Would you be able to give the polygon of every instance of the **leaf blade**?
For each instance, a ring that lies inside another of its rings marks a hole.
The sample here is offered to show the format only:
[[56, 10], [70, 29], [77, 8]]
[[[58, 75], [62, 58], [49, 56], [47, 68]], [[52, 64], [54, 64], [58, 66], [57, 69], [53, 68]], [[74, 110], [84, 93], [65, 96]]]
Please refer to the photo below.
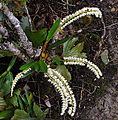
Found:
[[60, 23], [60, 19], [58, 19], [52, 26], [50, 30], [46, 39], [47, 43], [49, 42], [52, 37], [53, 37], [56, 32], [58, 28]]
[[41, 68], [41, 69], [43, 72], [47, 72], [47, 67], [44, 61], [42, 60], [41, 59], [39, 63]]

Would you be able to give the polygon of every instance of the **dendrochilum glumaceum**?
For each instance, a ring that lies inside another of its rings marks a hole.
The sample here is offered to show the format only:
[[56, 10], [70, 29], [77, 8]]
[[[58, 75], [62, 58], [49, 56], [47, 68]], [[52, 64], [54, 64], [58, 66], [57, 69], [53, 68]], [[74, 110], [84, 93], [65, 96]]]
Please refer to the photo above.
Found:
[[18, 73], [13, 81], [11, 89], [11, 96], [13, 96], [13, 90], [16, 84], [21, 77], [29, 71], [32, 69], [30, 68], [23, 70], [22, 72]]
[[[54, 69], [50, 68], [50, 66], [47, 66], [47, 71], [44, 76], [49, 78], [48, 81], [52, 84], [53, 84], [56, 89], [57, 89], [61, 96], [62, 100], [62, 106], [61, 115], [64, 115], [65, 111], [68, 110], [68, 114], [72, 116], [74, 116], [76, 109], [76, 101], [73, 92], [68, 83], [66, 79], [58, 72]], [[62, 30], [68, 25], [80, 18], [85, 16], [94, 15], [99, 18], [102, 18], [102, 14], [101, 12], [98, 8], [92, 7], [93, 8], [86, 7], [72, 14], [67, 16], [61, 20], [59, 28], [63, 29]], [[65, 65], [77, 65], [86, 66], [95, 74], [98, 79], [102, 76], [102, 72], [101, 71], [98, 67], [98, 66], [84, 58], [67, 57], [63, 57], [64, 61], [63, 59]], [[25, 74], [32, 69], [30, 68], [28, 68], [18, 74], [13, 81], [13, 83], [11, 89], [11, 97], [13, 94], [13, 90], [18, 80]], [[57, 32], [59, 33], [58, 29]]]
[[67, 81], [60, 73], [53, 69], [49, 68], [48, 69], [46, 74], [49, 78], [49, 79], [48, 81], [55, 86], [59, 93], [60, 93], [62, 100], [62, 108], [61, 115], [62, 115], [64, 114], [66, 109], [68, 108], [68, 111], [69, 115], [74, 116], [76, 109], [76, 101], [73, 93]]
[[77, 11], [74, 13], [67, 16], [61, 20], [60, 25], [61, 29], [63, 30], [65, 27], [78, 19], [83, 17], [86, 16], [94, 15], [99, 18], [102, 18], [102, 13], [99, 9], [99, 8], [94, 7], [88, 8], [90, 7], [86, 7], [82, 9]]
[[88, 68], [95, 74], [98, 79], [100, 78], [101, 75], [102, 77], [102, 72], [101, 71], [98, 67], [98, 66], [84, 58], [80, 58], [70, 57], [64, 57], [64, 64], [67, 65], [79, 65], [83, 66], [87, 65], [87, 69]]

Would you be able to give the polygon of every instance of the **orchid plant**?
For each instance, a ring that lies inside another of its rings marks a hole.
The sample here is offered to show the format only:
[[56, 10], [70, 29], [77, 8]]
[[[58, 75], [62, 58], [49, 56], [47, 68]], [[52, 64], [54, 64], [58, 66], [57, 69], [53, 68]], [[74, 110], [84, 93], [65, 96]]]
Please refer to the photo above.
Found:
[[[13, 96], [13, 91], [16, 84], [18, 80], [24, 76], [26, 74], [31, 71], [32, 71], [34, 65], [36, 71], [38, 71], [36, 65], [40, 65], [41, 70], [44, 72], [44, 76], [50, 79], [47, 80], [57, 89], [62, 99], [62, 101], [61, 116], [62, 114], [63, 116], [67, 109], [68, 110], [68, 114], [72, 116], [74, 116], [76, 111], [76, 99], [72, 90], [70, 86], [69, 85], [68, 80], [55, 69], [53, 69], [51, 68], [49, 63], [46, 63], [46, 57], [45, 50], [46, 52], [46, 47], [52, 37], [55, 36], [56, 33], [57, 37], [62, 29], [63, 31], [65, 27], [77, 20], [85, 16], [95, 15], [95, 17], [100, 18], [102, 18], [102, 14], [100, 10], [98, 8], [94, 7], [86, 7], [80, 10], [79, 10], [72, 14], [67, 16], [61, 20], [60, 19], [55, 22], [49, 32], [46, 39], [46, 43], [45, 41], [43, 48], [42, 46], [42, 51], [40, 56], [40, 60], [33, 62], [27, 64], [22, 66], [21, 68], [22, 72], [18, 73], [13, 81], [11, 89], [11, 96]], [[76, 57], [72, 55], [70, 56], [63, 55], [62, 54], [63, 58], [59, 60], [61, 61], [65, 64], [63, 65], [76, 65], [85, 66], [89, 69], [95, 74], [98, 79], [102, 76], [102, 72], [101, 71], [98, 67], [98, 66], [91, 62], [86, 59], [87, 58]], [[64, 40], [63, 42], [65, 42]]]

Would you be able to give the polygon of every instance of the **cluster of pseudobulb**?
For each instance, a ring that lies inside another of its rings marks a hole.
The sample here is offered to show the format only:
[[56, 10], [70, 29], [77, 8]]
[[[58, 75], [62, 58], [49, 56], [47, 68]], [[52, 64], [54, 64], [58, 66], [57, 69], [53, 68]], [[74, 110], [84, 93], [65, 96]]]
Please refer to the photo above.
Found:
[[62, 108], [61, 115], [63, 115], [68, 107], [68, 114], [72, 116], [74, 116], [76, 109], [76, 101], [73, 93], [67, 81], [60, 73], [53, 69], [49, 68], [48, 69], [46, 74], [49, 78], [48, 82], [49, 81], [52, 85], [53, 84], [56, 89], [57, 89], [61, 96], [62, 100]]
[[13, 81], [11, 89], [11, 97], [13, 94], [13, 90], [16, 84], [21, 77], [23, 77], [23, 75], [27, 73], [27, 72], [31, 70], [31, 68], [29, 68], [17, 74], [14, 80]]
[[95, 74], [98, 79], [100, 78], [101, 75], [102, 77], [102, 72], [101, 71], [98, 67], [98, 66], [84, 58], [80, 58], [70, 57], [65, 57], [63, 58], [64, 60], [64, 64], [67, 65], [79, 65], [83, 66], [87, 65], [87, 69], [88, 68]]
[[95, 15], [97, 17], [101, 18], [102, 17], [102, 13], [99, 9], [99, 8], [94, 7], [88, 8], [90, 7], [86, 7], [82, 9], [77, 11], [74, 13], [67, 16], [61, 20], [60, 25], [60, 26], [62, 30], [68, 25], [80, 18], [86, 16]]

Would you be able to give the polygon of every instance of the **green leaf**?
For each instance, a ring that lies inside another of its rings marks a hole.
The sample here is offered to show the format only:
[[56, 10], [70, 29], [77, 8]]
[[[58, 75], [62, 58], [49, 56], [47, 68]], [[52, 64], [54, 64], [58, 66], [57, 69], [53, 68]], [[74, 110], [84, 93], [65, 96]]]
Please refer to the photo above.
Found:
[[46, 109], [43, 113], [41, 119], [41, 120], [45, 120], [43, 119], [46, 118], [47, 112], [48, 114], [49, 109]]
[[20, 67], [20, 70], [24, 70], [33, 66], [36, 62], [31, 62], [26, 64], [25, 64]]
[[70, 81], [71, 79], [71, 75], [67, 68], [63, 65], [58, 65], [56, 69], [66, 80]]
[[8, 96], [6, 100], [7, 104], [9, 105], [13, 105], [14, 107], [18, 107], [18, 103], [17, 96], [15, 94], [14, 96], [10, 97], [12, 96]]
[[10, 71], [14, 64], [16, 60], [17, 56], [14, 56], [10, 62], [10, 63], [7, 69], [0, 77], [0, 78], [4, 76]]
[[24, 96], [20, 95], [21, 98], [25, 104], [26, 105], [28, 105], [28, 101], [26, 100]]
[[41, 59], [39, 63], [41, 68], [41, 69], [43, 72], [47, 72], [47, 68], [46, 63], [42, 60]]
[[104, 64], [108, 64], [109, 60], [108, 55], [108, 50], [104, 50], [101, 54], [101, 58]]
[[44, 119], [46, 116], [49, 110], [47, 109], [43, 112], [39, 106], [35, 103], [34, 102], [33, 109], [33, 110], [35, 114], [37, 117], [38, 118], [41, 120], [45, 120]]
[[4, 97], [0, 97], [0, 111], [3, 111], [5, 109], [6, 105], [6, 103], [4, 99], [2, 98]]
[[43, 112], [39, 106], [35, 103], [34, 102], [33, 109], [33, 110], [35, 114], [38, 118], [42, 118], [41, 117], [43, 113]]
[[40, 71], [39, 70], [39, 62], [35, 62], [34, 67], [36, 72]]
[[13, 115], [13, 111], [10, 109], [8, 110], [6, 110], [2, 112], [0, 112], [0, 119], [3, 120], [7, 120]]
[[63, 54], [67, 54], [65, 53], [67, 52], [73, 47], [75, 43], [78, 39], [79, 38], [73, 38], [71, 41], [71, 39], [65, 42], [63, 48]]
[[24, 16], [22, 16], [21, 21], [21, 26], [23, 29], [24, 30], [27, 28], [25, 27], [29, 27], [29, 23], [27, 15], [26, 17]]
[[15, 55], [11, 52], [7, 50], [0, 50], [0, 55], [7, 56], [12, 56]]
[[47, 29], [45, 28], [44, 28], [38, 32], [31, 32], [29, 28], [26, 28], [25, 33], [26, 31], [26, 34], [29, 39], [33, 44], [34, 47], [38, 47], [41, 46], [46, 37], [47, 33]]
[[10, 72], [9, 71], [6, 77], [5, 78], [6, 80], [3, 84], [2, 82], [1, 91], [3, 94], [4, 95], [6, 95], [10, 93], [12, 83], [13, 79], [13, 74]]
[[53, 37], [56, 32], [58, 28], [60, 23], [60, 19], [58, 19], [52, 26], [50, 30], [46, 39], [47, 43], [49, 42], [52, 37]]
[[23, 110], [16, 109], [14, 115], [11, 119], [12, 120], [30, 120], [30, 117], [28, 113]]
[[26, 96], [28, 102], [29, 108], [29, 114], [31, 111], [31, 101], [29, 97], [29, 94], [27, 90], [25, 90]]
[[10, 71], [14, 64], [15, 64], [17, 57], [18, 56], [14, 56], [10, 62], [9, 67], [8, 66], [7, 71]]
[[50, 49], [51, 49], [58, 46], [63, 43], [66, 42], [66, 41], [71, 39], [71, 37], [69, 36], [61, 40], [59, 40], [56, 42], [52, 44], [47, 48]]
[[17, 95], [17, 97], [21, 110], [24, 110], [24, 107], [21, 99], [19, 95]]
[[61, 65], [61, 58], [60, 60], [59, 56], [55, 56], [53, 61], [56, 62], [57, 65]]
[[66, 54], [63, 54], [63, 57], [69, 57], [70, 56], [77, 57], [81, 54], [80, 53], [83, 49], [84, 42], [77, 44], [75, 47], [70, 50], [67, 51]]

